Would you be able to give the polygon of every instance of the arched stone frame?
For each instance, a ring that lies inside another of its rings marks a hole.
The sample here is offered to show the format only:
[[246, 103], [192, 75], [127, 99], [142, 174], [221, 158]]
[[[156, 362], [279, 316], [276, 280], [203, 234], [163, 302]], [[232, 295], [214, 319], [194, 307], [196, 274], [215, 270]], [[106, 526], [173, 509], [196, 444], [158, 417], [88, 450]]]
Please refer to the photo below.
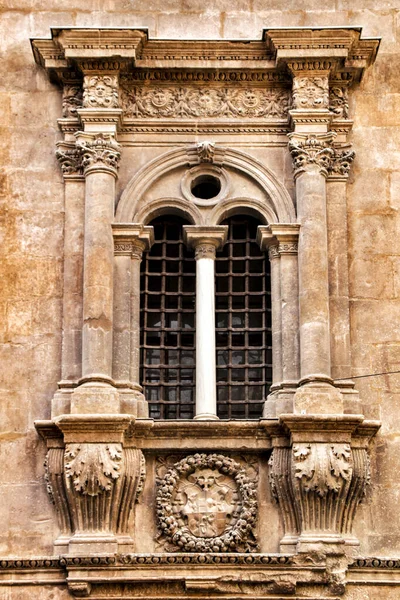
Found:
[[[248, 154], [234, 149], [219, 146], [215, 147], [215, 162], [227, 171], [232, 170], [244, 175], [255, 183], [261, 189], [265, 199], [234, 195], [235, 189], [230, 190], [232, 195], [219, 201], [211, 208], [205, 210], [183, 196], [159, 196], [151, 197], [151, 187], [174, 171], [195, 166], [210, 166], [208, 162], [202, 163], [197, 154], [198, 145], [166, 151], [141, 169], [133, 176], [123, 192], [116, 210], [115, 221], [124, 224], [135, 223], [135, 226], [147, 226], [154, 218], [163, 214], [179, 214], [195, 227], [203, 229], [216, 228], [229, 216], [240, 213], [256, 216], [262, 224], [259, 229], [258, 240], [262, 248], [266, 250], [272, 245], [269, 255], [271, 262], [271, 286], [273, 310], [273, 391], [264, 410], [264, 416], [277, 416], [276, 395], [282, 393], [284, 406], [288, 406], [287, 402], [293, 395], [297, 376], [299, 357], [294, 360], [294, 367], [289, 378], [291, 384], [282, 391], [282, 357], [283, 353], [282, 340], [291, 345], [291, 354], [298, 354], [298, 318], [297, 297], [291, 294], [290, 301], [291, 320], [285, 324], [282, 320], [282, 301], [287, 308], [288, 302], [286, 296], [282, 297], [281, 274], [281, 260], [279, 250], [275, 254], [272, 248], [278, 249], [279, 241], [271, 232], [271, 226], [282, 225], [297, 238], [298, 232], [294, 204], [287, 190], [271, 170]], [[293, 260], [293, 244], [292, 243], [291, 261], [283, 267], [285, 272], [290, 269], [289, 279], [293, 288], [297, 290], [297, 254]], [[141, 200], [147, 192], [149, 197], [144, 205], [140, 206]], [[114, 343], [114, 355], [118, 356], [120, 352]], [[116, 281], [116, 289], [123, 287], [123, 283]], [[278, 412], [283, 408], [279, 405]], [[134, 370], [138, 371], [137, 365]]]

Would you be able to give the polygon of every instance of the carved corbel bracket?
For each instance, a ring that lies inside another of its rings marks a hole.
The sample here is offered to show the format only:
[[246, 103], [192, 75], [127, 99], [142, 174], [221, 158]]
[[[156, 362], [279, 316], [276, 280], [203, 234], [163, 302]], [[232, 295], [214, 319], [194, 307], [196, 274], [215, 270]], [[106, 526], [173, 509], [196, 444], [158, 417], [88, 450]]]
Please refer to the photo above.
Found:
[[270, 461], [270, 481], [273, 494], [280, 507], [285, 527], [285, 536], [282, 541], [282, 546], [287, 548], [288, 544], [296, 547], [299, 552], [316, 551], [338, 554], [350, 554], [358, 549], [359, 542], [351, 532], [357, 508], [365, 494], [370, 481], [368, 443], [381, 426], [377, 421], [365, 421], [362, 415], [327, 416], [286, 414], [280, 416], [280, 422], [290, 435], [290, 441], [283, 436], [278, 437], [273, 442], [274, 449]]
[[61, 534], [54, 544], [58, 549], [72, 554], [84, 551], [96, 553], [113, 552], [123, 548], [133, 549], [134, 543], [129, 531], [129, 517], [143, 487], [145, 476], [145, 461], [141, 451], [133, 448], [125, 447], [125, 436], [132, 425], [132, 417], [117, 415], [63, 415], [50, 422], [36, 422], [35, 426], [47, 443], [48, 449], [45, 465], [45, 478], [50, 499], [55, 506]]

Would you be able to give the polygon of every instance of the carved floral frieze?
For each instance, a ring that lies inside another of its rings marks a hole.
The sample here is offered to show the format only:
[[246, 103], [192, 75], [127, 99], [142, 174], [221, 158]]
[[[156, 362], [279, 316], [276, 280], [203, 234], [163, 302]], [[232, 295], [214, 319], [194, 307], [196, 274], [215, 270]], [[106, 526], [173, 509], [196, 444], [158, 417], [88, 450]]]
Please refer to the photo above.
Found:
[[255, 550], [254, 531], [257, 517], [257, 502], [255, 481], [248, 477], [245, 469], [238, 462], [227, 456], [216, 454], [195, 454], [184, 458], [169, 468], [159, 483], [156, 505], [159, 529], [168, 542], [178, 550], [192, 552], [235, 552]]
[[113, 74], [97, 75], [85, 75], [84, 80], [83, 105], [86, 108], [118, 108], [119, 104], [118, 83], [118, 76]]
[[174, 118], [196, 117], [213, 118], [235, 117], [250, 118], [276, 118], [283, 119], [287, 118], [290, 102], [290, 93], [288, 89], [282, 88], [269, 88], [265, 89], [253, 88], [214, 88], [193, 86], [181, 87], [150, 87], [128, 86], [124, 85], [121, 92], [121, 104], [126, 118], [150, 117], [155, 118], [169, 117]]

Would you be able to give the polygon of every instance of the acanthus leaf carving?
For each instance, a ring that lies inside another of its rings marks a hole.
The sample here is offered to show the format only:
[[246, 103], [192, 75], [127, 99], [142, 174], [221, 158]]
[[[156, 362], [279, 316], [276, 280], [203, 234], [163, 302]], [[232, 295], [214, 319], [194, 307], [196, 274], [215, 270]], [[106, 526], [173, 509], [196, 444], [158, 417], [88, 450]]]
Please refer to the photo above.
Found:
[[145, 87], [133, 86], [124, 84], [121, 91], [121, 104], [127, 118], [147, 117], [158, 118], [169, 117], [173, 118], [198, 117], [218, 118], [229, 117], [259, 118], [264, 117], [286, 119], [290, 105], [290, 91], [285, 88], [269, 88], [265, 89], [251, 88], [236, 89], [224, 88], [208, 88], [192, 86], [180, 87]]
[[197, 144], [197, 152], [200, 162], [205, 163], [212, 163], [214, 158], [215, 150], [215, 143], [206, 141], [205, 142], [201, 142]]
[[351, 452], [349, 444], [335, 444], [319, 443], [311, 444], [301, 443], [293, 445], [293, 455], [295, 470], [295, 478], [299, 481], [302, 488], [305, 492], [315, 492], [321, 497], [325, 497], [330, 490], [335, 493], [339, 493], [346, 482], [351, 481], [352, 471]]
[[94, 135], [89, 139], [78, 139], [77, 144], [77, 148], [80, 150], [82, 158], [82, 165], [84, 170], [96, 166], [106, 166], [116, 171], [119, 167], [120, 155], [120, 145], [111, 134], [100, 133]]
[[211, 244], [204, 243], [197, 245], [195, 249], [195, 258], [196, 260], [204, 258], [208, 258], [215, 259], [216, 255], [216, 248], [214, 244]]
[[85, 75], [84, 80], [83, 105], [86, 108], [118, 108], [119, 104], [118, 83], [118, 76], [109, 74], [103, 75]]
[[80, 444], [67, 444], [65, 452], [65, 473], [67, 478], [71, 478], [76, 491], [84, 495], [93, 496], [97, 496], [103, 493], [111, 490], [114, 480], [119, 479], [122, 457], [122, 449], [121, 444], [103, 444], [84, 443]]
[[325, 134], [289, 134], [289, 150], [292, 156], [293, 164], [296, 176], [305, 171], [312, 169], [318, 169], [322, 174], [327, 175], [331, 167], [332, 161], [334, 157], [334, 151], [332, 147], [332, 143], [336, 133], [331, 133]]
[[329, 85], [327, 76], [308, 76], [302, 77], [296, 76], [293, 80], [293, 109], [324, 109], [329, 107]]

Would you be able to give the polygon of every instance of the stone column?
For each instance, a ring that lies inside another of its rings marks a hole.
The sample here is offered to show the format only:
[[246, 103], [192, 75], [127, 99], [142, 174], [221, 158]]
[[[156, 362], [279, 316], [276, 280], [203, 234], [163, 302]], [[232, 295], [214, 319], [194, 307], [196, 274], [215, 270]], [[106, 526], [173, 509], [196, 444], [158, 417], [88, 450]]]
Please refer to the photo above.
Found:
[[329, 290], [330, 327], [331, 341], [331, 373], [336, 386], [340, 389], [343, 396], [345, 413], [356, 413], [361, 412], [359, 395], [351, 378], [352, 369], [350, 335], [349, 283], [348, 270], [347, 202], [346, 191], [348, 176], [355, 154], [350, 144], [346, 143], [346, 135], [341, 135], [342, 139], [336, 140], [333, 159], [327, 182], [327, 208], [328, 242]]
[[[273, 383], [271, 387], [272, 395], [268, 399], [265, 407], [264, 416], [273, 416], [288, 412], [293, 412], [293, 398], [299, 379], [299, 346], [298, 287], [297, 243], [300, 225], [296, 224], [272, 224], [268, 227], [258, 226], [258, 241], [262, 250], [268, 247], [271, 264], [272, 337], [273, 353]], [[270, 413], [271, 401], [275, 402], [275, 414]]]
[[227, 238], [227, 226], [204, 227], [200, 226], [184, 226], [184, 239], [186, 243], [195, 249], [196, 265], [196, 412], [195, 419], [217, 419], [216, 374], [215, 312], [215, 258], [216, 250], [222, 247]]
[[85, 180], [84, 267], [83, 321], [82, 336], [82, 375], [79, 388], [74, 392], [71, 404], [71, 413], [120, 413], [119, 397], [112, 380], [113, 291], [114, 245], [111, 226], [114, 216], [115, 194], [115, 185], [120, 157], [120, 146], [116, 140], [116, 133], [121, 117], [122, 110], [118, 108], [118, 72], [104, 71], [101, 63], [84, 63], [83, 108], [77, 110], [85, 131], [76, 133], [77, 145], [80, 151]]
[[117, 224], [113, 226], [114, 244], [114, 324], [113, 347], [113, 378], [120, 394], [121, 404], [121, 412], [132, 414], [139, 417], [144, 417], [148, 415], [147, 404], [143, 395], [139, 380], [140, 354], [140, 268], [143, 252], [149, 250], [154, 240], [153, 228], [139, 224]]
[[289, 148], [293, 160], [296, 191], [298, 220], [301, 226], [299, 238], [299, 296], [300, 366], [301, 388], [295, 393], [295, 412], [320, 413], [342, 413], [344, 408], [341, 393], [332, 386], [331, 369], [328, 271], [326, 196], [326, 181], [334, 153], [332, 145], [336, 134], [327, 131], [332, 117], [328, 110], [329, 102], [329, 70], [333, 65], [328, 61], [322, 65], [325, 70], [317, 70], [322, 66], [320, 61], [288, 65], [294, 75], [293, 84], [293, 102], [294, 108], [290, 113], [295, 132], [289, 134]]
[[259, 226], [257, 233], [257, 242], [262, 250], [268, 250], [270, 265], [271, 289], [271, 299], [272, 355], [272, 383], [269, 395], [265, 402], [263, 412], [263, 417], [275, 417], [277, 414], [277, 394], [281, 387], [282, 375], [282, 330], [281, 297], [280, 258], [278, 248], [278, 241], [272, 234], [270, 228], [266, 226]]
[[52, 401], [52, 417], [70, 412], [71, 394], [81, 376], [82, 360], [82, 330], [83, 264], [84, 212], [84, 199], [85, 191], [84, 180], [79, 151], [76, 147], [75, 141], [57, 142], [56, 156], [59, 162], [64, 179], [65, 193], [64, 252], [64, 283], [63, 306], [63, 327], [61, 377], [59, 388]]

